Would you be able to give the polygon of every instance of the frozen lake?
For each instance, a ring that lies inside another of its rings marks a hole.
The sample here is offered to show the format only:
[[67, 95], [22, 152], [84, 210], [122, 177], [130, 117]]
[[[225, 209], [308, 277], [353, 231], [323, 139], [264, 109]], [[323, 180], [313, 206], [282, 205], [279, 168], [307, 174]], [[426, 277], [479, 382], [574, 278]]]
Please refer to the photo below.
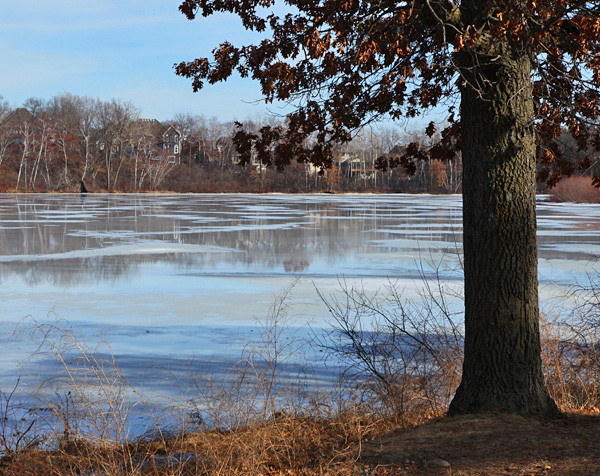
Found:
[[[417, 297], [421, 281], [418, 264], [426, 261], [440, 266], [441, 279], [460, 285], [462, 278], [459, 263], [462, 237], [461, 196], [395, 195], [91, 195], [0, 195], [0, 258], [2, 345], [2, 367], [0, 381], [4, 390], [11, 387], [22, 370], [17, 364], [33, 350], [35, 343], [13, 337], [12, 330], [20, 322], [66, 319], [88, 342], [105, 338], [129, 376], [158, 364], [174, 371], [183, 369], [192, 357], [197, 361], [224, 362], [236, 355], [244, 341], [252, 337], [256, 320], [264, 316], [274, 297], [299, 277], [291, 298], [293, 323], [318, 327], [327, 313], [316, 295], [315, 286], [325, 294], [339, 289], [341, 277], [348, 283], [361, 283], [368, 289], [378, 289], [391, 279], [406, 289], [406, 297]], [[585, 281], [587, 273], [597, 272], [600, 253], [600, 205], [550, 204], [542, 198], [538, 204], [540, 275], [543, 297], [552, 300], [553, 282], [562, 286]]]

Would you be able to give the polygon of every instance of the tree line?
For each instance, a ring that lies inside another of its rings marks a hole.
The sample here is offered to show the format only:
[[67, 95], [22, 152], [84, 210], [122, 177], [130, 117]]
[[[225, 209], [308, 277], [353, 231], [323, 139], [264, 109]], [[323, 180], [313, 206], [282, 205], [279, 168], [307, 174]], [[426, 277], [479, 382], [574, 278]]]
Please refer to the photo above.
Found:
[[[456, 193], [461, 191], [462, 162], [460, 154], [447, 161], [426, 156], [414, 163], [414, 171], [385, 166], [417, 148], [430, 148], [444, 141], [439, 134], [408, 132], [400, 127], [371, 125], [357, 131], [350, 142], [334, 145], [330, 168], [324, 169], [292, 160], [292, 165], [280, 171], [263, 165], [254, 154], [246, 166], [240, 166], [234, 139], [236, 128], [234, 123], [189, 113], [177, 113], [168, 121], [142, 118], [138, 109], [131, 103], [117, 99], [107, 101], [65, 93], [48, 99], [31, 98], [15, 109], [0, 97], [0, 192], [79, 192], [83, 183], [86, 190], [101, 192], [137, 192], [160, 191], [208, 193], [231, 192], [367, 192]], [[267, 127], [286, 127], [284, 119], [265, 116], [244, 120], [244, 130], [258, 132]], [[561, 154], [575, 165], [582, 160], [582, 152], [577, 150], [572, 135], [565, 131], [559, 141]], [[600, 165], [594, 162], [588, 170], [581, 170], [579, 174], [589, 174], [600, 170]]]
[[[235, 124], [200, 115], [177, 113], [168, 122], [142, 118], [138, 109], [131, 103], [117, 99], [107, 101], [65, 93], [46, 100], [35, 98], [27, 99], [20, 107], [12, 108], [6, 100], [0, 98], [0, 191], [37, 192], [61, 191], [78, 193], [83, 187], [90, 191], [123, 192], [167, 191], [180, 192], [305, 192], [346, 191], [455, 193], [460, 191], [460, 161], [448, 163], [437, 160], [425, 160], [418, 164], [414, 175], [398, 169], [383, 171], [377, 166], [377, 160], [391, 151], [401, 151], [408, 143], [416, 141], [430, 142], [437, 139], [408, 133], [396, 127], [370, 127], [359, 130], [351, 142], [334, 146], [334, 158], [329, 170], [292, 160], [292, 166], [280, 171], [266, 167], [253, 157], [247, 165], [241, 167], [234, 142]], [[267, 116], [244, 120], [245, 129], [258, 131], [265, 126], [285, 125], [284, 120]]]

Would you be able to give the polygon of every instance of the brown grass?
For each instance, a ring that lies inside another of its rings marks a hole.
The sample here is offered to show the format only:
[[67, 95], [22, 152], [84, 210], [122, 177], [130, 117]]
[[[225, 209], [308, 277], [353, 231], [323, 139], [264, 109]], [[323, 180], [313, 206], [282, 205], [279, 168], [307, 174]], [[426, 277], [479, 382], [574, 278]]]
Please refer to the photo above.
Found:
[[[301, 417], [285, 417], [229, 431], [215, 430], [200, 432], [172, 439], [157, 440], [107, 448], [81, 442], [75, 443], [47, 452], [35, 450], [14, 454], [4, 458], [0, 467], [3, 475], [17, 476], [43, 474], [54, 475], [77, 474], [98, 474], [231, 475], [279, 475], [356, 474], [361, 446], [358, 442], [378, 436], [391, 428], [379, 421], [359, 418], [357, 414], [346, 414], [330, 419], [320, 419]], [[131, 464], [105, 464], [109, 460], [116, 461], [120, 459]]]

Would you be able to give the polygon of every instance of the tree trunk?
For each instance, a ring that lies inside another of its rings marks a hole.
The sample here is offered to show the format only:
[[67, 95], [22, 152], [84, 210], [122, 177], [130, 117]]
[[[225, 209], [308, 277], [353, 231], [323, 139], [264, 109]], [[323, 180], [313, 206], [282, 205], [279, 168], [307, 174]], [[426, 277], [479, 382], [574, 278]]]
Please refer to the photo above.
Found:
[[89, 136], [83, 133], [83, 131], [82, 130], [82, 134], [84, 138], [85, 148], [85, 157], [84, 168], [83, 173], [81, 179], [82, 183], [86, 178], [87, 172], [88, 171], [90, 155], [90, 143], [89, 145], [90, 140]]
[[471, 51], [460, 58], [463, 76], [461, 103], [463, 170], [463, 215], [465, 290], [465, 349], [462, 381], [450, 406], [449, 414], [475, 413], [492, 411], [544, 417], [557, 414], [558, 410], [546, 390], [541, 366], [538, 299], [536, 219], [535, 208], [535, 137], [530, 58], [525, 52], [499, 51], [484, 55]]
[[111, 185], [111, 176], [112, 154], [112, 144], [110, 144], [110, 149], [108, 145], [105, 145], [106, 149], [105, 154], [106, 179], [106, 184], [107, 192], [111, 191], [110, 183]]

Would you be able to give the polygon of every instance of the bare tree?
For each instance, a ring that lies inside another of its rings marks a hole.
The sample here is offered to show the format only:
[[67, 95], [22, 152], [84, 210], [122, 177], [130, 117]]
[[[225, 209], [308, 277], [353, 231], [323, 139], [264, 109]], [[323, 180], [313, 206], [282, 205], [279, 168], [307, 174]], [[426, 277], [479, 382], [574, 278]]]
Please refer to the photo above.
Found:
[[76, 125], [80, 139], [80, 149], [82, 149], [84, 166], [81, 178], [82, 183], [85, 180], [92, 161], [91, 159], [92, 145], [91, 141], [93, 132], [95, 127], [98, 122], [98, 100], [88, 97], [82, 97], [78, 99], [78, 111]]
[[100, 132], [99, 147], [102, 153], [103, 164], [105, 169], [106, 186], [109, 191], [116, 186], [127, 148], [131, 140], [130, 131], [132, 123], [138, 116], [138, 112], [132, 104], [114, 99], [108, 102], [101, 102], [98, 107], [98, 112], [100, 127]]
[[5, 100], [3, 96], [0, 95], [0, 124], [7, 117], [11, 110], [12, 109], [9, 104], [7, 100]]

